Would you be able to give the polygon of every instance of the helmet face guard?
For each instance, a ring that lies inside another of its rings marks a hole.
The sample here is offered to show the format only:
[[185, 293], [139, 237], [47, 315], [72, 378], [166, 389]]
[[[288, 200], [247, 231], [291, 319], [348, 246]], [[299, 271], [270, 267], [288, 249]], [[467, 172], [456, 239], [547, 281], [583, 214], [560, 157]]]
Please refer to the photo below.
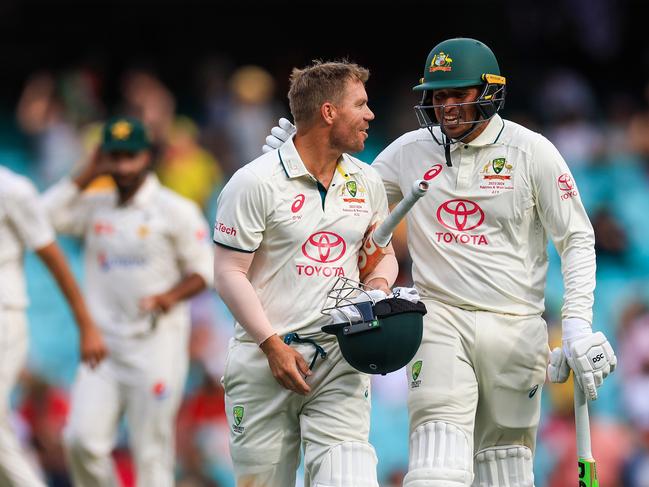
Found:
[[[480, 124], [487, 122], [504, 107], [506, 91], [505, 79], [500, 76], [489, 75], [485, 74], [482, 78], [493, 80], [483, 83], [481, 92], [475, 101], [442, 105], [437, 105], [432, 102], [433, 90], [423, 91], [422, 102], [414, 107], [420, 127], [428, 129], [435, 140], [440, 146], [460, 142], [476, 130]], [[466, 131], [459, 139], [450, 139], [446, 134], [443, 117], [438, 121], [435, 111], [439, 110], [443, 113], [447, 107], [459, 107], [476, 106], [477, 119], [457, 123], [468, 127]], [[440, 141], [433, 132], [433, 127], [440, 127], [444, 141]], [[498, 82], [493, 82], [496, 78], [501, 78]]]
[[423, 316], [427, 312], [422, 302], [414, 303], [402, 298], [389, 298], [375, 302], [370, 293], [370, 289], [358, 282], [342, 277], [335, 282], [329, 293], [322, 312], [331, 316], [334, 323], [321, 328], [326, 333], [336, 335], [343, 357], [353, 367], [362, 372], [372, 374], [385, 374], [399, 369], [407, 364], [414, 356], [420, 345], [423, 331]]

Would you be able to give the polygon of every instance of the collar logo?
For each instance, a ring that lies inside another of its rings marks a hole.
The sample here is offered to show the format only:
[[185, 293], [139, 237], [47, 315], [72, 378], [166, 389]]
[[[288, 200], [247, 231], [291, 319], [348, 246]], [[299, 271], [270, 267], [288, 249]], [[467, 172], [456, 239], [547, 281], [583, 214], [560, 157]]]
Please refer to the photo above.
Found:
[[453, 59], [447, 54], [442, 51], [439, 53], [434, 55], [429, 68], [429, 72], [442, 71], [451, 71]]
[[115, 123], [111, 129], [111, 134], [114, 139], [121, 140], [126, 140], [131, 135], [132, 131], [132, 125], [127, 121], [123, 120]]
[[339, 235], [331, 232], [318, 232], [311, 235], [302, 246], [302, 253], [309, 259], [321, 263], [329, 263], [337, 261], [345, 254], [346, 248], [345, 240]]
[[453, 199], [445, 202], [440, 205], [437, 211], [437, 218], [440, 224], [449, 229], [463, 232], [475, 229], [483, 223], [485, 218], [485, 214], [478, 204], [470, 200], [458, 199]]

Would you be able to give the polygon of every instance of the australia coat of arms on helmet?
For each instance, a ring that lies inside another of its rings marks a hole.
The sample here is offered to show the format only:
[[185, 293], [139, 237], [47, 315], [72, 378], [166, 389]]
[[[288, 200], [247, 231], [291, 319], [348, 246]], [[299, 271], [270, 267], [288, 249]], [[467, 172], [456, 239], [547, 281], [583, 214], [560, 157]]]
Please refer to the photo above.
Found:
[[451, 71], [452, 67], [451, 65], [453, 60], [450, 56], [442, 51], [438, 52], [440, 53], [434, 55], [429, 70], [430, 72], [439, 71]]

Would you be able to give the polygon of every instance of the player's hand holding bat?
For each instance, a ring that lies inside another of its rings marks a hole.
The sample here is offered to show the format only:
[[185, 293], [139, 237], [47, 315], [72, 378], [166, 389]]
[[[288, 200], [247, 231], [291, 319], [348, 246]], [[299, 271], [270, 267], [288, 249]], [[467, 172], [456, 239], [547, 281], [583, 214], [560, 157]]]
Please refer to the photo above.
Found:
[[610, 344], [602, 332], [593, 333], [589, 324], [583, 320], [567, 318], [563, 322], [563, 347], [553, 349], [548, 368], [548, 376], [552, 382], [566, 382], [571, 369], [574, 374], [575, 380], [588, 399], [597, 400], [597, 388], [601, 386], [605, 378], [614, 371], [617, 364], [617, 359]]
[[373, 271], [377, 265], [385, 255], [385, 250], [391, 240], [393, 232], [401, 221], [414, 205], [427, 191], [429, 186], [427, 182], [423, 180], [416, 180], [413, 185], [410, 193], [403, 198], [392, 211], [388, 217], [379, 225], [374, 224], [368, 230], [363, 241], [359, 254], [359, 268], [361, 282]]

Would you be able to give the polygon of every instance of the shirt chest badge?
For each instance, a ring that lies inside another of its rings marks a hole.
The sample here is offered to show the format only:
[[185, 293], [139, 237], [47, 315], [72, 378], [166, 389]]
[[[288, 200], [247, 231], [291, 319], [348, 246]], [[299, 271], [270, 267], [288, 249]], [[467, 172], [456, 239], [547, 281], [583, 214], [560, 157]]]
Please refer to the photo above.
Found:
[[351, 179], [347, 179], [346, 183], [340, 186], [339, 195], [342, 201], [342, 211], [348, 213], [360, 214], [369, 212], [366, 201], [366, 188], [355, 180]]
[[491, 160], [484, 164], [480, 171], [480, 176], [479, 189], [490, 194], [499, 194], [506, 191], [510, 191], [514, 189], [514, 164], [510, 162], [504, 157], [499, 157]]

